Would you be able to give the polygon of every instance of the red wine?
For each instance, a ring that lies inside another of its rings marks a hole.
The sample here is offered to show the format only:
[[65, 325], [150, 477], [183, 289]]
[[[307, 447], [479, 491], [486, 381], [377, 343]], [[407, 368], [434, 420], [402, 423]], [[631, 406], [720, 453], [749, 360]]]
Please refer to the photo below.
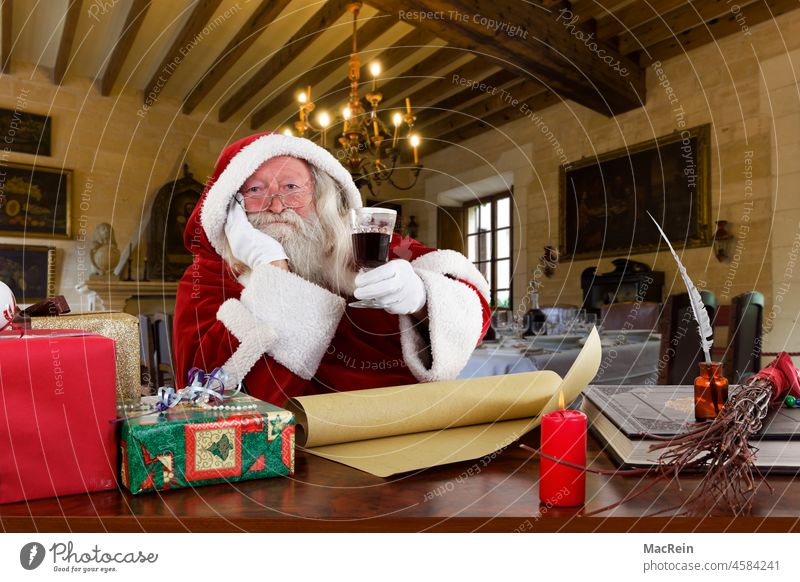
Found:
[[387, 262], [391, 235], [382, 233], [354, 233], [352, 236], [356, 265], [360, 268], [372, 268], [377, 267]]

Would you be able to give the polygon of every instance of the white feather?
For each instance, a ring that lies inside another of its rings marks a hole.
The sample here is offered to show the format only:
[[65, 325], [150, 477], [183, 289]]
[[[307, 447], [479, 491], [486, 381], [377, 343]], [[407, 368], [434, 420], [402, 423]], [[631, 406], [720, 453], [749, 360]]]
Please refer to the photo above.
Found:
[[662, 237], [668, 246], [677, 264], [681, 276], [687, 288], [690, 301], [690, 305], [695, 319], [698, 325], [698, 330], [700, 337], [701, 346], [704, 352], [706, 362], [711, 363], [710, 351], [713, 343], [713, 329], [710, 322], [709, 317], [702, 300], [700, 293], [693, 283], [666, 235], [652, 215], [648, 211], [647, 213], [658, 229]]

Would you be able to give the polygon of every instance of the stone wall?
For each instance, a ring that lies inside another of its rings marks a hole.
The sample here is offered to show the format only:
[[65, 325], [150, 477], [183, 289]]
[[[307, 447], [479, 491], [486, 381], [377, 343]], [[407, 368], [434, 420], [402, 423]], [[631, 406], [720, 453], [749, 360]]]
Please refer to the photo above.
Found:
[[232, 123], [220, 124], [199, 114], [188, 116], [179, 113], [179, 103], [163, 99], [147, 111], [142, 111], [142, 92], [126, 90], [103, 98], [92, 80], [68, 76], [62, 86], [52, 84], [49, 71], [21, 62], [13, 62], [12, 75], [0, 75], [0, 107], [52, 116], [52, 155], [48, 157], [2, 151], [2, 161], [69, 169], [73, 170], [71, 210], [72, 235], [70, 239], [54, 239], [39, 236], [17, 237], [0, 236], [0, 243], [55, 246], [57, 250], [57, 292], [66, 296], [74, 311], [86, 309], [86, 298], [75, 291], [75, 286], [89, 275], [88, 253], [94, 228], [101, 222], [112, 223], [120, 251], [138, 240], [140, 229], [144, 241], [151, 200], [162, 184], [183, 177], [182, 163], [188, 163], [197, 181], [205, 182], [222, 148], [229, 142], [249, 133], [249, 128]]

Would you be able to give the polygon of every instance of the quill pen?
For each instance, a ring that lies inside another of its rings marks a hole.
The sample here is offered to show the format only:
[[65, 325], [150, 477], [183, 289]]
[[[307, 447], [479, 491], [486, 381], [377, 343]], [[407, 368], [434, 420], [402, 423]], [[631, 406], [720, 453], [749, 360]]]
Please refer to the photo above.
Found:
[[648, 215], [654, 223], [659, 232], [669, 248], [677, 264], [681, 276], [687, 288], [690, 301], [690, 304], [696, 323], [697, 321], [701, 344], [707, 364], [711, 362], [710, 352], [713, 341], [713, 331], [708, 314], [703, 303], [701, 295], [689, 277], [686, 270], [666, 235], [653, 216], [647, 211]]

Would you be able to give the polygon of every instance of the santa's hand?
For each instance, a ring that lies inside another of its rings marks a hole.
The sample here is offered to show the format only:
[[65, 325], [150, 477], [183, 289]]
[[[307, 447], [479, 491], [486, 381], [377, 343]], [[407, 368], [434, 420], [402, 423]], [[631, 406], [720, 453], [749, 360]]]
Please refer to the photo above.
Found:
[[410, 263], [406, 260], [396, 259], [369, 271], [361, 273], [355, 278], [356, 288], [353, 295], [360, 300], [373, 299], [379, 307], [390, 313], [397, 314], [412, 314], [417, 312], [425, 306], [427, 297], [423, 281], [414, 271]]
[[288, 259], [282, 246], [277, 240], [255, 228], [248, 220], [244, 210], [239, 204], [232, 204], [229, 210], [224, 230], [234, 257], [252, 269], [260, 265]]

